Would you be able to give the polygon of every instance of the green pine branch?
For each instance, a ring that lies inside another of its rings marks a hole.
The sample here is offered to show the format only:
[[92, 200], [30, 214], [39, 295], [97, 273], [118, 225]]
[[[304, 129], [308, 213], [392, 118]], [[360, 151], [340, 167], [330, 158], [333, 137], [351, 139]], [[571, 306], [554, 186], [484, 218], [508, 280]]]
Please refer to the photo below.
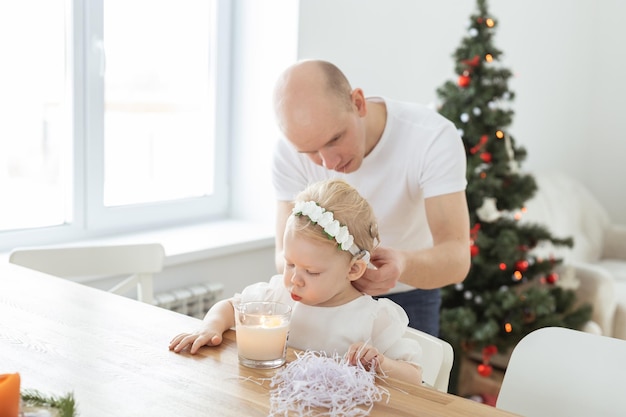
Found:
[[59, 411], [59, 417], [78, 417], [76, 402], [74, 398], [73, 393], [69, 393], [63, 396], [53, 395], [47, 395], [35, 390], [26, 390], [21, 393], [22, 400], [26, 406], [37, 407], [51, 407]]

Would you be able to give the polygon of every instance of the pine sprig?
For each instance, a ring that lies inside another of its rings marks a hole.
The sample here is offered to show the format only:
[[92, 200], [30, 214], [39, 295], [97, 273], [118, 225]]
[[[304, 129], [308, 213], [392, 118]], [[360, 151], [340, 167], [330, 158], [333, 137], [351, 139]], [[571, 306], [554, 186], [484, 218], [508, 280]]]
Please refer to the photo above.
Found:
[[21, 398], [26, 406], [45, 407], [50, 407], [58, 410], [59, 414], [59, 417], [78, 417], [76, 403], [72, 392], [63, 396], [53, 395], [46, 395], [36, 390], [26, 390], [21, 393]]

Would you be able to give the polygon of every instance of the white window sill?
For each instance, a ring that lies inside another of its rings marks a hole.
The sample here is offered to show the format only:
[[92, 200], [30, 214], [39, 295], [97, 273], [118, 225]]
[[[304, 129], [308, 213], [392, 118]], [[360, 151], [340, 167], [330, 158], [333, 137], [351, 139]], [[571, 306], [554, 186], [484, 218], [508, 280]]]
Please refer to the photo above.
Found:
[[[216, 222], [206, 223], [139, 232], [71, 242], [63, 245], [74, 246], [81, 244], [90, 245], [104, 245], [150, 243], [162, 243], [166, 256], [164, 267], [186, 263], [257, 249], [274, 247], [274, 233], [273, 224], [264, 224], [234, 220], [225, 220]], [[8, 258], [8, 253], [0, 254], [0, 258]]]

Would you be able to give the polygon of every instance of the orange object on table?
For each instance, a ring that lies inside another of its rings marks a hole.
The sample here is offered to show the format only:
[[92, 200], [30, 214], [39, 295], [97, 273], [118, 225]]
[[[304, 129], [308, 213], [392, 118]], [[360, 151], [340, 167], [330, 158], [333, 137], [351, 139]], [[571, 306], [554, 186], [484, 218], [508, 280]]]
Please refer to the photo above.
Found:
[[13, 374], [4, 374], [0, 375], [0, 417], [18, 417], [20, 405], [20, 376], [18, 372]]

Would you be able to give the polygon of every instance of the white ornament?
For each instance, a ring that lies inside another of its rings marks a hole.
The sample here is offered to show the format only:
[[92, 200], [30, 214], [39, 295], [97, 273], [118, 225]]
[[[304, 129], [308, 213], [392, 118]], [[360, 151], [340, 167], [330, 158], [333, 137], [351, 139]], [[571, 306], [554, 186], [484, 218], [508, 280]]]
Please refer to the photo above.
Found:
[[467, 113], [463, 113], [460, 115], [460, 119], [463, 123], [467, 123], [469, 120], [469, 115]]
[[475, 28], [470, 28], [469, 33], [470, 36], [475, 37], [478, 35], [478, 30]]
[[480, 174], [480, 173], [485, 171], [489, 168], [489, 164], [485, 163], [480, 163], [475, 169], [475, 174]]
[[477, 215], [481, 221], [490, 223], [495, 221], [499, 219], [501, 216], [500, 210], [499, 212], [496, 205], [496, 199], [492, 197], [488, 197], [483, 200], [482, 206], [476, 210]]
[[474, 109], [473, 107], [473, 114], [476, 116], [480, 116], [481, 114], [481, 109], [479, 107], [475, 107]]
[[462, 129], [457, 129], [457, 131], [459, 135], [459, 136], [463, 137], [464, 133], [464, 130]]
[[489, 109], [493, 110], [497, 108], [497, 104], [494, 101], [490, 101], [489, 103], [488, 101], [488, 105]]

